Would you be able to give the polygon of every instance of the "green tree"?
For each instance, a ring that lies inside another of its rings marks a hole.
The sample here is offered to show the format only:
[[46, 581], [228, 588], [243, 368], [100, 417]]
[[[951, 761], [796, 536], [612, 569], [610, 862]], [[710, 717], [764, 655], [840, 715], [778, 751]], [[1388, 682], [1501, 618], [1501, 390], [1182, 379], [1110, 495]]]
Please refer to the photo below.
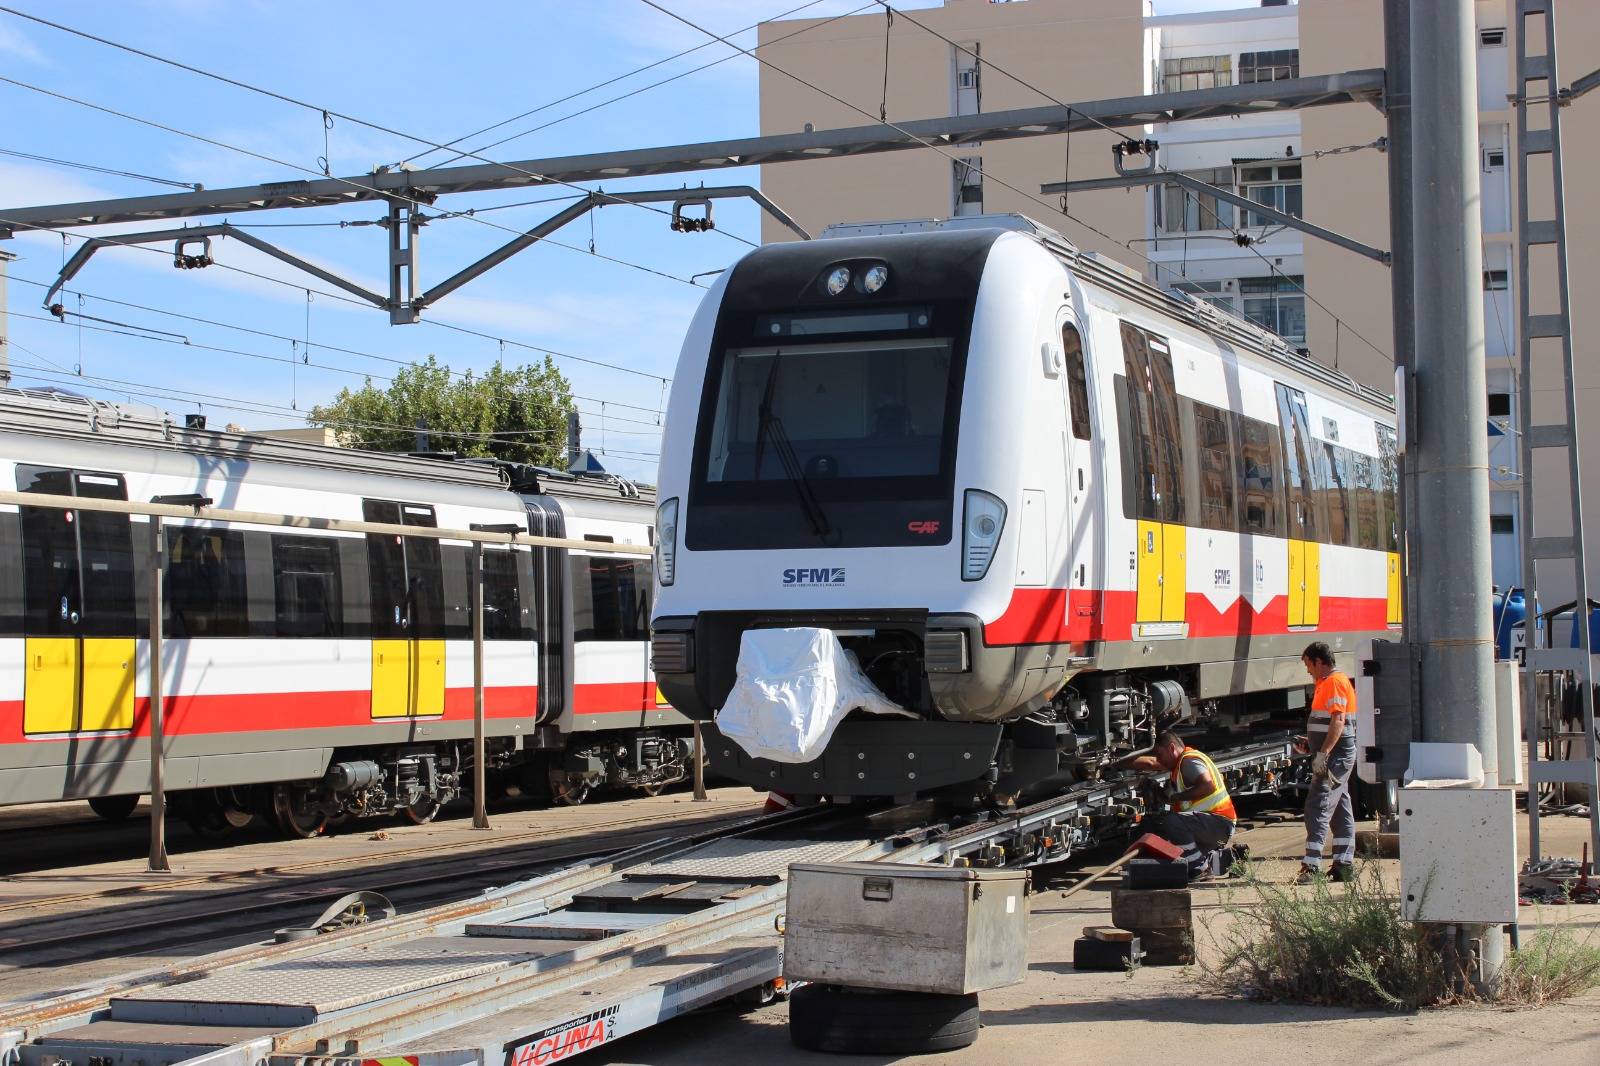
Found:
[[343, 389], [328, 406], [314, 406], [307, 419], [310, 424], [332, 427], [361, 444], [398, 452], [414, 451], [417, 419], [424, 420], [432, 449], [476, 457], [492, 457], [549, 466], [565, 467], [567, 412], [572, 405], [570, 385], [547, 354], [542, 363], [507, 369], [498, 361], [480, 377], [469, 371], [457, 379], [430, 354], [425, 363], [417, 363], [399, 371], [386, 389], [377, 388], [369, 377], [360, 390]]

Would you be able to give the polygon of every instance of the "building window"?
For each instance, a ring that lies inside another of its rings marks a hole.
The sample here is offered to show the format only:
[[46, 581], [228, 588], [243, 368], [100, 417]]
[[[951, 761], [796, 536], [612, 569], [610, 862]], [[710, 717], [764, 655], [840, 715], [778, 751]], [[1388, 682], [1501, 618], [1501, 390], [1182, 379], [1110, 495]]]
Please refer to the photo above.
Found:
[[1488, 393], [1488, 412], [1489, 417], [1505, 418], [1511, 416], [1511, 395], [1503, 393]]
[[1492, 514], [1491, 519], [1491, 534], [1515, 534], [1514, 516], [1510, 514]]
[[1241, 278], [1240, 285], [1244, 317], [1292, 342], [1303, 342], [1305, 338], [1305, 295], [1303, 289], [1303, 276], [1275, 276], [1263, 278]]
[[[1303, 217], [1302, 196], [1302, 169], [1299, 163], [1279, 164], [1252, 164], [1239, 167], [1240, 193], [1252, 201], [1295, 217]], [[1244, 227], [1263, 226], [1274, 224], [1266, 217], [1247, 210], [1244, 214]]]
[[[1184, 233], [1223, 230], [1232, 230], [1234, 226], [1234, 206], [1211, 195], [1195, 192], [1178, 185], [1164, 186], [1161, 198], [1162, 214], [1160, 226], [1165, 233]], [[1187, 172], [1187, 176], [1217, 187], [1228, 192], [1234, 192], [1234, 172], [1231, 167]]]
[[1220, 55], [1163, 60], [1163, 89], [1166, 93], [1232, 86], [1232, 56]]
[[1483, 282], [1485, 291], [1507, 291], [1509, 287], [1509, 270], [1499, 269], [1501, 270], [1484, 270], [1483, 275]]
[[1503, 26], [1493, 28], [1486, 28], [1479, 31], [1480, 42], [1483, 47], [1502, 47], [1505, 43], [1505, 32]]
[[1502, 148], [1484, 149], [1482, 154], [1483, 164], [1483, 170], [1488, 171], [1503, 169], [1505, 165], [1505, 153]]
[[1293, 79], [1299, 76], [1299, 49], [1280, 50], [1242, 53], [1239, 58], [1239, 84], [1246, 84]]

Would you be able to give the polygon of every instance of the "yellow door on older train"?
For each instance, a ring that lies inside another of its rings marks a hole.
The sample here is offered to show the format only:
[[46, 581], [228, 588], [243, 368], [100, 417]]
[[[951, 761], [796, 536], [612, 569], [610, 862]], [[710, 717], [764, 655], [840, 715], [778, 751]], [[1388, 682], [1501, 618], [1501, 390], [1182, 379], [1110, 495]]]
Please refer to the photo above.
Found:
[[86, 731], [126, 731], [132, 728], [133, 723], [136, 668], [135, 657], [136, 643], [134, 638], [87, 638], [82, 638], [79, 652], [81, 668], [80, 711], [79, 729]]
[[412, 642], [404, 639], [372, 640], [371, 718], [401, 718], [410, 716], [412, 703]]
[[418, 640], [412, 642], [414, 658], [412, 697], [410, 714], [419, 717], [438, 716], [444, 714], [445, 688], [445, 640]]
[[1185, 621], [1186, 589], [1186, 529], [1182, 525], [1164, 524], [1161, 537], [1163, 561], [1161, 579], [1162, 605], [1161, 621], [1169, 623], [1180, 623]]
[[1399, 553], [1387, 553], [1387, 624], [1397, 625], [1402, 622], [1400, 559]]
[[1136, 623], [1154, 623], [1162, 621], [1163, 609], [1163, 590], [1162, 575], [1165, 558], [1163, 547], [1164, 525], [1157, 522], [1137, 521], [1136, 574], [1137, 590]]
[[56, 734], [73, 732], [77, 729], [80, 683], [79, 660], [79, 637], [28, 637], [25, 642], [24, 717], [24, 734]]
[[1289, 540], [1289, 568], [1287, 625], [1291, 627], [1317, 626], [1320, 618], [1320, 544], [1302, 540]]

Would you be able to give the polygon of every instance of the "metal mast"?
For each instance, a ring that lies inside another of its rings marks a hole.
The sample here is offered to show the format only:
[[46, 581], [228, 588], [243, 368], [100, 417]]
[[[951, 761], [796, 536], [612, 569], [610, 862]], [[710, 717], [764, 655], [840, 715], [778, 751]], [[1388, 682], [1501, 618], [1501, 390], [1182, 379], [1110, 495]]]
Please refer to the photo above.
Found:
[[[1529, 615], [1523, 706], [1528, 713], [1530, 854], [1540, 857], [1540, 785], [1573, 783], [1587, 785], [1592, 855], [1600, 854], [1600, 771], [1595, 730], [1594, 675], [1588, 609], [1564, 199], [1564, 181], [1559, 110], [1582, 90], [1576, 85], [1571, 95], [1558, 92], [1554, 0], [1516, 0], [1515, 26], [1516, 49], [1517, 166], [1521, 465], [1521, 538], [1523, 579]], [[1571, 574], [1576, 647], [1555, 649], [1547, 628], [1542, 641], [1532, 621], [1545, 602], [1539, 594], [1540, 578], [1560, 584], [1565, 573]], [[1574, 684], [1575, 707], [1545, 720], [1538, 703], [1538, 674], [1548, 671], [1564, 671]], [[1559, 464], [1565, 461], [1569, 521], [1562, 530], [1559, 514], [1536, 520], [1534, 485], [1547, 486], [1545, 505], [1560, 492]], [[1549, 250], [1540, 256], [1540, 307], [1555, 307], [1554, 313], [1534, 314], [1532, 259], [1535, 247]], [[1535, 389], [1560, 393], [1561, 401], [1534, 408]], [[1535, 202], [1550, 205], [1550, 217], [1533, 217]], [[1549, 743], [1551, 759], [1540, 757], [1543, 743]], [[1541, 452], [1557, 455], [1539, 461]], [[1581, 716], [1581, 730], [1572, 727]]]

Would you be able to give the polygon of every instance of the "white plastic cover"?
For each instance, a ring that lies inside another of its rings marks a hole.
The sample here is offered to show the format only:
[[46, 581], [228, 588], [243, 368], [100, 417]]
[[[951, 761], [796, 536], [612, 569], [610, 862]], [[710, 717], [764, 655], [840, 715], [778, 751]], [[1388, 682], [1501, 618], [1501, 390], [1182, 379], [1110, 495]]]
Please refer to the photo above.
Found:
[[814, 628], [749, 630], [742, 635], [734, 685], [715, 721], [722, 735], [736, 742], [752, 757], [787, 763], [807, 763], [821, 756], [840, 721], [854, 708], [874, 713], [917, 717], [888, 700], [871, 682], [831, 630]]

